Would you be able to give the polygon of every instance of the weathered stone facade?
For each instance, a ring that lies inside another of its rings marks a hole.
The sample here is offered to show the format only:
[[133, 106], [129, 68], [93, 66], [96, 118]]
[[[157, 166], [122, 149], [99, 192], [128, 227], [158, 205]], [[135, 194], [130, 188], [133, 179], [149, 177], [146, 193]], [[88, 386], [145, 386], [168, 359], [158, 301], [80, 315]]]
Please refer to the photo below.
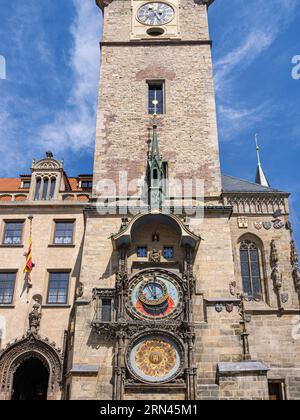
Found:
[[[207, 8], [211, 1], [180, 0], [171, 2], [178, 27], [172, 22], [172, 39], [166, 35], [142, 38], [141, 24], [133, 24], [134, 0], [98, 1], [104, 12], [104, 26], [93, 191], [87, 187], [91, 174], [68, 179], [60, 163], [49, 152], [44, 160], [33, 162], [32, 173], [6, 187], [0, 181], [0, 211], [2, 244], [0, 248], [0, 324], [1, 337], [0, 358], [0, 399], [18, 399], [22, 393], [22, 370], [27, 362], [33, 359], [48, 373], [46, 391], [34, 390], [34, 397], [53, 399], [146, 400], [300, 399], [299, 299], [300, 279], [298, 260], [289, 219], [288, 194], [268, 187], [220, 175], [220, 168]], [[169, 179], [199, 179], [204, 181], [204, 197], [182, 197], [183, 191], [171, 196], [166, 188], [158, 186], [157, 179], [165, 170]], [[151, 80], [164, 82], [165, 112], [157, 116], [149, 115], [147, 110], [148, 84]], [[119, 178], [125, 184], [136, 178], [148, 178], [150, 203], [143, 201], [139, 191], [120, 191]], [[66, 302], [61, 302], [59, 293], [66, 293], [59, 282], [55, 283], [56, 303], [49, 301], [50, 277], [51, 273], [69, 272]], [[24, 224], [19, 244], [5, 244], [8, 221]], [[72, 222], [72, 239], [67, 243], [55, 243], [57, 222]], [[23, 271], [32, 220], [33, 264], [29, 286]], [[1, 286], [1, 274], [16, 273], [12, 300], [8, 303], [8, 286]], [[180, 198], [192, 202], [193, 215], [177, 209]], [[107, 179], [116, 183], [116, 189], [102, 193], [100, 184]], [[102, 212], [98, 203], [107, 205], [112, 211]], [[130, 202], [133, 211], [121, 210]], [[24, 189], [24, 181], [30, 181], [30, 187]]]

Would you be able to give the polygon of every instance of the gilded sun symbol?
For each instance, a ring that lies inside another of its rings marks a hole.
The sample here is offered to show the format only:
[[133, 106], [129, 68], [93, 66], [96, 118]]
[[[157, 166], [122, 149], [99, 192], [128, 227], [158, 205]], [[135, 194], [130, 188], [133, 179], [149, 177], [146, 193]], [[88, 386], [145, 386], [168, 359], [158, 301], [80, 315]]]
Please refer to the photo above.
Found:
[[153, 339], [142, 342], [135, 354], [135, 359], [136, 365], [141, 372], [148, 376], [157, 377], [162, 377], [166, 375], [175, 367], [176, 363], [176, 351], [174, 347], [169, 343], [165, 341], [157, 339]]

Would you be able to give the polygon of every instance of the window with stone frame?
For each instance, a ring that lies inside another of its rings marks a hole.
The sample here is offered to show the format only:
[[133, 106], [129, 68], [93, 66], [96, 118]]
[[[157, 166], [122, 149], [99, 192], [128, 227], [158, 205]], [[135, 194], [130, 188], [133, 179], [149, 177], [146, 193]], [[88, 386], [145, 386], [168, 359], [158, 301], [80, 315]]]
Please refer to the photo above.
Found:
[[5, 305], [12, 304], [14, 292], [16, 276], [16, 272], [0, 272], [0, 305]]
[[93, 182], [88, 180], [85, 180], [81, 181], [81, 188], [84, 189], [91, 189], [92, 187]]
[[5, 224], [4, 231], [3, 244], [6, 245], [22, 245], [23, 227], [24, 223], [21, 221], [6, 221]]
[[69, 280], [70, 272], [49, 272], [49, 282], [48, 289], [47, 304], [56, 304], [58, 305], [63, 304], [67, 304], [68, 300]]
[[57, 179], [53, 175], [52, 177], [44, 176], [45, 177], [38, 176], [36, 179], [36, 183], [34, 196], [34, 200], [41, 200], [45, 201], [48, 200], [52, 200], [55, 198], [56, 188]]
[[74, 221], [56, 221], [55, 223], [55, 227], [54, 244], [57, 245], [72, 245], [73, 243], [74, 229]]
[[254, 241], [248, 240], [243, 240], [240, 245], [240, 256], [241, 270], [243, 289], [244, 294], [246, 298], [257, 300], [262, 300], [261, 270], [260, 265], [260, 251], [258, 247]]
[[165, 112], [164, 83], [163, 81], [148, 81], [148, 114], [152, 115], [153, 114], [164, 114]]
[[29, 180], [24, 180], [22, 183], [22, 184], [21, 188], [25, 189], [29, 189], [31, 184], [31, 181]]
[[114, 321], [114, 307], [115, 289], [93, 289], [93, 298], [95, 301], [95, 314], [94, 321], [102, 323], [108, 323]]
[[112, 318], [112, 299], [106, 298], [102, 298], [101, 301], [101, 318], [102, 322], [111, 322]]

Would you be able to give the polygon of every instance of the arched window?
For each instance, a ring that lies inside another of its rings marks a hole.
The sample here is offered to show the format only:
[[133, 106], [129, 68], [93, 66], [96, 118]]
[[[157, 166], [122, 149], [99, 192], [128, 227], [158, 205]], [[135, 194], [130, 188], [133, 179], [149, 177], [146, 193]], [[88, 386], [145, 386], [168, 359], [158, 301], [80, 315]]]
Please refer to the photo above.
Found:
[[262, 298], [262, 293], [261, 282], [259, 250], [257, 246], [253, 241], [249, 240], [244, 240], [240, 246], [240, 254], [241, 270], [243, 286], [243, 289], [245, 296], [259, 300]]
[[56, 178], [52, 178], [51, 180], [50, 195], [50, 199], [53, 199], [55, 192], [56, 182]]
[[35, 197], [35, 200], [39, 200], [40, 194], [41, 182], [41, 178], [37, 178], [36, 181]]
[[48, 188], [49, 180], [48, 178], [44, 178], [43, 192], [42, 197], [43, 200], [47, 200], [48, 196]]

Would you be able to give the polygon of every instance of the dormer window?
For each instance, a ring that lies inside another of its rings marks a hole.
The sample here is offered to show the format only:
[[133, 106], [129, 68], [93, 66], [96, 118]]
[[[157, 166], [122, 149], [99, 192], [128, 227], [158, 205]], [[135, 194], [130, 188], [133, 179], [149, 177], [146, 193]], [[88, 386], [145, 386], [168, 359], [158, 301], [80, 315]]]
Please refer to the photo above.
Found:
[[84, 180], [86, 181], [81, 181], [81, 188], [84, 189], [92, 189], [92, 181], [90, 181]]
[[36, 180], [36, 187], [34, 199], [37, 200], [42, 200], [46, 201], [47, 200], [51, 200], [54, 198], [56, 189], [56, 178], [54, 177], [53, 176], [50, 180], [49, 177], [38, 177]]
[[21, 188], [25, 189], [29, 189], [30, 188], [30, 184], [31, 184], [30, 180], [24, 180], [26, 181], [22, 181]]

